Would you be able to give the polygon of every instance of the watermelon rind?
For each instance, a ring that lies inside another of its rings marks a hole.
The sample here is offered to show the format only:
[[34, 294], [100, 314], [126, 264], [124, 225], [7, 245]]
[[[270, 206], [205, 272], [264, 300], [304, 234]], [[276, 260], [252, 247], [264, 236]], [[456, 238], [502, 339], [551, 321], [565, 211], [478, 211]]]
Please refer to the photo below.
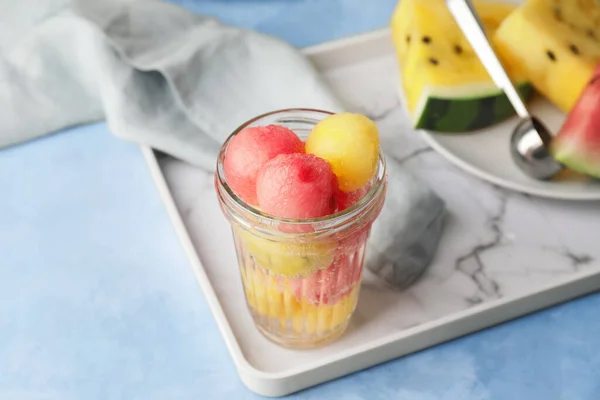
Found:
[[577, 172], [599, 179], [600, 179], [600, 153], [595, 157], [588, 155], [584, 155], [581, 149], [586, 149], [586, 144], [575, 140], [571, 140], [564, 138], [555, 138], [550, 147], [550, 151], [555, 160], [559, 162], [571, 170]]
[[[443, 133], [460, 133], [483, 129], [501, 122], [514, 115], [515, 111], [504, 92], [492, 83], [469, 85], [461, 87], [436, 87], [428, 86], [423, 91], [411, 117], [413, 125], [416, 129], [428, 130]], [[519, 82], [516, 87], [524, 101], [529, 100], [534, 92], [533, 86], [528, 82]]]

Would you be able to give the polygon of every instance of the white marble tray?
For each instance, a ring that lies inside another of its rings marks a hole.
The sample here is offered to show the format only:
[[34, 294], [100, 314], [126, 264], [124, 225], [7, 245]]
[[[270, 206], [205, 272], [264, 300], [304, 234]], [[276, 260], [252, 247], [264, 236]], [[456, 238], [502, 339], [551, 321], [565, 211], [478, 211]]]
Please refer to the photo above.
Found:
[[254, 327], [245, 305], [230, 230], [218, 206], [211, 175], [173, 158], [161, 156], [149, 149], [143, 149], [160, 192], [241, 377], [250, 390], [269, 396], [284, 395], [501, 322], [600, 288], [600, 202], [570, 202], [537, 198], [495, 187], [458, 169], [429, 148], [418, 134], [410, 128], [398, 100], [396, 84], [397, 68], [387, 30], [312, 47], [306, 51], [351, 110], [367, 114], [377, 121], [389, 157], [394, 157], [435, 189], [448, 205], [450, 216], [437, 256], [426, 274], [406, 292], [399, 293], [388, 290], [374, 277], [366, 273], [357, 309], [347, 333], [336, 343], [319, 350], [293, 351], [276, 346], [262, 337]]

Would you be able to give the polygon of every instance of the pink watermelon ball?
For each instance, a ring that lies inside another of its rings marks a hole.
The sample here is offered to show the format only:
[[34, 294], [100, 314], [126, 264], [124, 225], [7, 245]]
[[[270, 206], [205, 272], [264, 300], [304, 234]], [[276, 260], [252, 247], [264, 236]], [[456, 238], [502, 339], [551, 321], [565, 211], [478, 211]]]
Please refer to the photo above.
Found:
[[363, 187], [354, 191], [348, 192], [343, 192], [340, 189], [336, 195], [336, 211], [339, 212], [344, 210], [352, 206], [362, 199], [366, 194], [370, 188], [370, 184], [368, 184]]
[[340, 268], [338, 264], [334, 262], [326, 268], [317, 271], [313, 274], [304, 278], [297, 278], [290, 281], [290, 286], [298, 302], [302, 302], [303, 298], [315, 305], [324, 304], [328, 304], [341, 295], [340, 291], [337, 287], [343, 287], [345, 277], [339, 273]]
[[[371, 187], [371, 183], [369, 183], [362, 188], [349, 192], [345, 192], [338, 190], [336, 197], [336, 212], [340, 212], [354, 205], [362, 199], [367, 194]], [[343, 242], [348, 243], [353, 246], [361, 241], [364, 234], [369, 231], [371, 224], [366, 224], [365, 226], [351, 233]]]
[[294, 153], [296, 154], [281, 154], [266, 163], [258, 175], [256, 188], [259, 206], [264, 212], [278, 217], [298, 219], [317, 218], [332, 214], [335, 210], [335, 201], [334, 196], [337, 190], [337, 179], [332, 170], [331, 166], [324, 160], [312, 154]]
[[340, 255], [333, 263], [326, 268], [317, 271], [308, 277], [291, 279], [290, 286], [297, 300], [301, 302], [303, 298], [316, 305], [323, 304], [334, 304], [350, 293], [356, 286], [360, 282], [362, 269], [361, 259], [358, 257], [350, 257], [347, 255]]
[[228, 146], [224, 162], [225, 177], [229, 186], [243, 201], [254, 206], [258, 205], [256, 194], [256, 180], [259, 171], [266, 162], [281, 154], [298, 153], [304, 153], [304, 143], [294, 132], [282, 126], [274, 125], [254, 127], [246, 128], [233, 137]]

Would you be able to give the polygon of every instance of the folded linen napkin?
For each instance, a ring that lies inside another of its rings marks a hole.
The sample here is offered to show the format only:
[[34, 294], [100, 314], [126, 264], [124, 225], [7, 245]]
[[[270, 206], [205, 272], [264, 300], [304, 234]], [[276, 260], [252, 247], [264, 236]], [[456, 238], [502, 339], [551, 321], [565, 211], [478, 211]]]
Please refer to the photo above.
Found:
[[[241, 123], [262, 113], [282, 108], [305, 107], [340, 112], [344, 108], [329, 91], [309, 61], [290, 45], [267, 35], [224, 25], [211, 18], [196, 15], [172, 4], [158, 1], [55, 1], [45, 3], [13, 2], [3, 17], [8, 21], [0, 41], [0, 147], [23, 142], [72, 125], [105, 119], [112, 132], [119, 137], [157, 149], [210, 171], [214, 169], [216, 156], [223, 141]], [[439, 216], [443, 213], [444, 204], [431, 190], [398, 168], [390, 167], [390, 190], [382, 216], [373, 227], [371, 257], [366, 261], [369, 268], [399, 287], [412, 280], [401, 276], [415, 276], [426, 267], [435, 251], [439, 237]]]

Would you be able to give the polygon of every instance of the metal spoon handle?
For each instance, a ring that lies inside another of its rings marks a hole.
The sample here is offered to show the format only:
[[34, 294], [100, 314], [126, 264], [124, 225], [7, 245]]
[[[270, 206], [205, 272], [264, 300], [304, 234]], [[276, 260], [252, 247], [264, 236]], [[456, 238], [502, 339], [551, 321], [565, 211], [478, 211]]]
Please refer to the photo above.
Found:
[[449, 9], [456, 21], [478, 56], [484, 66], [497, 86], [503, 90], [517, 113], [522, 118], [528, 118], [529, 114], [526, 107], [494, 51], [487, 38], [482, 24], [470, 0], [446, 0]]

